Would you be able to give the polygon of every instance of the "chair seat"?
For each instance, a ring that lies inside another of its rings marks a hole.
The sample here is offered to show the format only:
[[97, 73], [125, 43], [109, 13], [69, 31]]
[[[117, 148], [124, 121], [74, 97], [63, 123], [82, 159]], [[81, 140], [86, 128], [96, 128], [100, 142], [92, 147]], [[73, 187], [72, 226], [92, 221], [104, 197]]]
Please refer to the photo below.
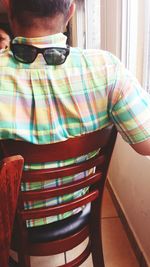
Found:
[[57, 222], [51, 223], [43, 226], [35, 227], [28, 228], [29, 239], [31, 243], [40, 243], [52, 241], [65, 238], [75, 233], [84, 227], [87, 223], [89, 219], [90, 209], [91, 204], [87, 204], [84, 209], [78, 213], [65, 219], [61, 220]]

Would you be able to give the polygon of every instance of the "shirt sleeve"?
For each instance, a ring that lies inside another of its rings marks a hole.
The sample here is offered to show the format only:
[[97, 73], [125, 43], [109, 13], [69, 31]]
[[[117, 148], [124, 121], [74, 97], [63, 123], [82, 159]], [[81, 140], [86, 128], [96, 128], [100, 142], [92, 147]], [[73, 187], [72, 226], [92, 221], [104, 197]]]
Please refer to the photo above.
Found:
[[115, 126], [122, 136], [124, 140], [130, 144], [138, 143], [146, 140], [150, 138], [150, 96], [141, 86], [135, 77], [124, 67], [122, 63], [118, 60], [115, 74], [115, 78], [113, 83], [110, 89], [108, 99], [108, 107], [110, 119], [114, 122]]

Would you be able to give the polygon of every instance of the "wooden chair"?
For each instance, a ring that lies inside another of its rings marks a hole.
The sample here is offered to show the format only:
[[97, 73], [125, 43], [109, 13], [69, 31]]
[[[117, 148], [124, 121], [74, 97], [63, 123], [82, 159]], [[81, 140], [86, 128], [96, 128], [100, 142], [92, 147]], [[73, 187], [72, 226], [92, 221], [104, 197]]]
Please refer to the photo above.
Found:
[[[69, 176], [96, 167], [95, 173], [86, 177], [86, 178], [72, 183], [53, 188], [48, 189], [24, 192], [20, 192], [20, 199], [17, 211], [17, 230], [15, 233], [15, 239], [14, 248], [18, 253], [20, 267], [30, 267], [30, 256], [46, 256], [61, 253], [72, 249], [81, 243], [89, 236], [89, 242], [85, 250], [75, 259], [60, 267], [74, 267], [79, 266], [86, 260], [91, 252], [94, 267], [104, 267], [101, 237], [101, 203], [104, 186], [107, 172], [116, 137], [116, 129], [112, 126], [79, 137], [72, 138], [63, 142], [47, 145], [34, 145], [29, 143], [18, 141], [17, 142], [9, 140], [2, 143], [4, 154], [9, 155], [19, 153], [24, 159], [25, 163], [38, 163], [64, 160], [81, 156], [100, 148], [98, 155], [84, 162], [63, 167], [48, 169], [24, 171], [22, 177], [22, 181], [27, 182], [30, 178], [30, 182], [48, 180], [60, 177]], [[24, 201], [42, 200], [51, 197], [55, 197], [73, 192], [86, 187], [90, 188], [87, 194], [79, 198], [66, 203], [51, 207], [33, 209], [24, 211], [23, 206]], [[26, 220], [30, 219], [41, 218], [63, 213], [85, 205], [85, 209], [81, 212], [61, 221], [42, 226], [29, 228], [26, 227]]]
[[17, 198], [19, 190], [23, 164], [23, 158], [20, 156], [11, 156], [13, 157], [6, 158], [0, 162], [0, 267], [8, 267], [9, 252], [11, 240], [12, 231], [15, 214], [17, 202]]

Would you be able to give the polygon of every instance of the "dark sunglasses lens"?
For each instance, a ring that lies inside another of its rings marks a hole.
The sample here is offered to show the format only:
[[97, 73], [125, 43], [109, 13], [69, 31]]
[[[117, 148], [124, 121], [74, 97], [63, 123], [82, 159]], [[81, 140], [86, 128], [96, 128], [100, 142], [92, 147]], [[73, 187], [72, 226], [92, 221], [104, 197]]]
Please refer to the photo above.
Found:
[[46, 61], [47, 64], [50, 65], [59, 65], [64, 63], [66, 59], [68, 54], [66, 49], [64, 48], [65, 49], [60, 48], [62, 49], [52, 48], [54, 49], [50, 48], [47, 48], [44, 52], [44, 57]]
[[19, 61], [23, 63], [28, 63], [28, 64], [33, 62], [35, 59], [37, 54], [36, 49], [36, 48], [28, 46], [20, 45], [16, 45], [16, 46], [14, 45], [13, 51], [15, 58]]

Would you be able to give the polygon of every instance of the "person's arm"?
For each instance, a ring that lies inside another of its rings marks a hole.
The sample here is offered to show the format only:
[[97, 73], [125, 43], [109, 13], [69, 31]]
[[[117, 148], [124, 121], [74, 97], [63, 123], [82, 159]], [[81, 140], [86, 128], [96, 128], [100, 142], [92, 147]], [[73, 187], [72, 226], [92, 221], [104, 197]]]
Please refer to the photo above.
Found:
[[142, 155], [149, 156], [150, 156], [150, 137], [148, 140], [135, 144], [131, 144], [131, 147], [138, 153]]
[[116, 78], [114, 83], [109, 94], [109, 114], [118, 131], [126, 142], [129, 143], [132, 148], [138, 153], [142, 155], [150, 155], [150, 96], [140, 85], [136, 78], [118, 61], [117, 64], [116, 74]]

